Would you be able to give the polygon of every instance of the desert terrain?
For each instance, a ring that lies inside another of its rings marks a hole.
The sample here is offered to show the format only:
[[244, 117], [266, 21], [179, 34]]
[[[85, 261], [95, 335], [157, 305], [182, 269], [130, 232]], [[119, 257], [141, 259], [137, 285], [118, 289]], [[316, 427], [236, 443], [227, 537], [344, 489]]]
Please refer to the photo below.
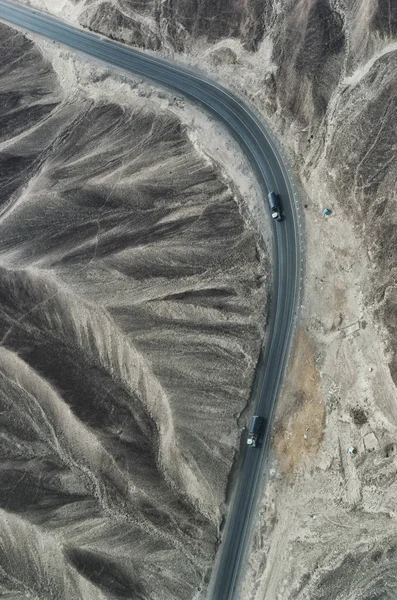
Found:
[[[70, 1], [30, 0], [29, 4], [48, 10], [79, 25], [207, 72], [250, 102], [271, 125], [293, 167], [305, 213], [305, 282], [296, 343], [275, 420], [264, 495], [243, 592], [243, 600], [353, 600], [394, 599], [397, 593], [396, 500], [397, 435], [396, 248], [396, 150], [397, 4], [380, 0], [303, 0], [190, 2]], [[239, 190], [243, 205], [248, 202], [242, 177], [236, 171], [233, 190]], [[7, 249], [7, 260], [23, 260], [23, 249]], [[62, 265], [62, 281], [73, 287], [70, 272]], [[212, 160], [222, 165], [223, 157], [213, 147]], [[221, 503], [224, 489], [219, 486], [216, 502]], [[250, 324], [257, 324], [252, 303]], [[206, 142], [201, 137], [196, 144], [205, 150]], [[322, 214], [325, 207], [333, 212], [327, 217]]]
[[41, 40], [34, 42], [14, 29], [1, 25], [1, 166], [2, 198], [0, 228], [1, 309], [0, 316], [1, 479], [0, 502], [0, 595], [4, 598], [128, 598], [183, 599], [193, 597], [206, 584], [216, 551], [230, 473], [241, 433], [240, 413], [246, 408], [263, 332], [262, 325], [268, 291], [266, 252], [239, 194], [229, 186], [220, 166], [196, 148], [179, 117], [159, 105], [168, 99], [149, 100], [150, 91], [138, 81], [114, 79], [105, 67], [97, 67]]

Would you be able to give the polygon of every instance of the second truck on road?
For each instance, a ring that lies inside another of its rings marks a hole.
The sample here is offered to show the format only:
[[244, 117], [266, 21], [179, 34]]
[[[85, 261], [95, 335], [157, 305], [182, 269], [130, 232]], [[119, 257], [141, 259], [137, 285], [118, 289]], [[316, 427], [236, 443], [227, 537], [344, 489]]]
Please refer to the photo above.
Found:
[[262, 430], [264, 422], [264, 418], [256, 415], [251, 418], [249, 426], [248, 434], [247, 443], [250, 447], [256, 447], [259, 443]]

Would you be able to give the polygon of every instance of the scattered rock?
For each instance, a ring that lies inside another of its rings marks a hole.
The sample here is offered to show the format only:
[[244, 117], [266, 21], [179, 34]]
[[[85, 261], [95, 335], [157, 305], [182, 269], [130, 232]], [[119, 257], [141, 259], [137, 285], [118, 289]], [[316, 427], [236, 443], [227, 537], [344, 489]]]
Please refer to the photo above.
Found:
[[366, 451], [371, 452], [377, 449], [378, 447], [378, 441], [374, 433], [370, 432], [364, 436], [364, 444]]
[[368, 422], [368, 420], [367, 413], [361, 407], [357, 407], [350, 410], [350, 414], [353, 419], [354, 424], [360, 427]]
[[237, 56], [235, 52], [231, 48], [227, 47], [224, 47], [216, 49], [210, 53], [210, 58], [211, 62], [215, 65], [226, 64], [235, 64], [237, 60]]
[[386, 458], [389, 458], [395, 454], [397, 450], [397, 446], [394, 442], [387, 444], [384, 449], [384, 453]]

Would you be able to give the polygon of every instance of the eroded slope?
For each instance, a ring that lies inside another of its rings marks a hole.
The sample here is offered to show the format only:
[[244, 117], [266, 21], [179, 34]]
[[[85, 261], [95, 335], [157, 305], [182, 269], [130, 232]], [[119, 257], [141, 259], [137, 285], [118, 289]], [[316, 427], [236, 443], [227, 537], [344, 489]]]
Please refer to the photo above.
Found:
[[260, 264], [256, 236], [242, 218], [237, 201], [210, 161], [198, 155], [176, 117], [142, 102], [130, 107], [74, 88], [62, 89], [52, 68], [32, 42], [2, 24], [1, 105], [3, 126], [1, 143], [2, 211], [0, 222], [0, 395], [1, 451], [0, 589], [2, 597], [80, 598], [191, 598], [211, 567], [228, 477], [238, 440], [236, 417], [246, 405], [260, 342], [259, 316], [264, 306], [263, 268]]
[[[397, 507], [394, 495], [397, 445], [396, 342], [396, 116], [397, 3], [384, 0], [276, 0], [272, 2], [172, 2], [134, 4], [115, 0], [111, 2], [62, 2], [74, 20], [140, 47], [153, 48], [151, 36], [156, 35], [156, 46], [162, 53], [207, 69], [209, 73], [244, 96], [271, 121], [301, 178], [306, 219], [306, 279], [299, 337], [305, 344], [297, 343], [298, 375], [292, 374], [289, 391], [280, 402], [274, 437], [274, 477], [263, 504], [263, 523], [252, 558], [254, 568], [247, 578], [246, 597], [259, 599], [318, 598], [360, 600], [378, 595], [391, 599], [396, 596], [394, 538]], [[141, 22], [140, 38], [125, 17]], [[56, 10], [53, 2], [34, 0], [35, 4]], [[328, 219], [322, 216], [324, 207], [334, 211]]]

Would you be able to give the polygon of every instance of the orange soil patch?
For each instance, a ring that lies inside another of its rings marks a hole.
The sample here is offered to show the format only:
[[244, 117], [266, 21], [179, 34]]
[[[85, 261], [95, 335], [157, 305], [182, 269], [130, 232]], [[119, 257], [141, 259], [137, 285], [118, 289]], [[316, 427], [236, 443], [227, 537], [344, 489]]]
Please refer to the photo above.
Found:
[[288, 475], [293, 475], [298, 470], [299, 466], [304, 458], [315, 456], [322, 441], [325, 423], [326, 411], [325, 401], [320, 388], [320, 376], [316, 364], [311, 343], [306, 331], [300, 330], [297, 340], [295, 352], [285, 391], [276, 416], [274, 444], [280, 463], [282, 471]]

